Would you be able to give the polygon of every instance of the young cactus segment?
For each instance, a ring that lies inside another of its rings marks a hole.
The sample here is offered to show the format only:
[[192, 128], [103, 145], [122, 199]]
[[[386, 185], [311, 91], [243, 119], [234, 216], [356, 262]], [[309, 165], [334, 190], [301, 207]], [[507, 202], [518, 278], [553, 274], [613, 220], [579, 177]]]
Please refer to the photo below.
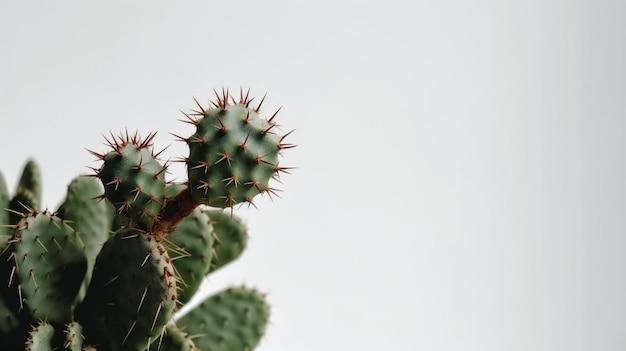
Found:
[[161, 339], [154, 341], [150, 346], [149, 351], [200, 351], [195, 345], [193, 341], [191, 336], [181, 330], [177, 328], [172, 326], [167, 326], [164, 334]]
[[208, 298], [176, 322], [189, 335], [194, 335], [194, 343], [201, 350], [239, 351], [244, 350], [252, 350], [260, 341], [265, 331], [269, 317], [269, 309], [263, 295], [254, 290], [243, 288], [230, 288]]
[[35, 212], [28, 215], [19, 222], [13, 245], [15, 268], [15, 277], [22, 299], [26, 301], [25, 308], [34, 320], [42, 320], [52, 323], [67, 323], [72, 320], [73, 311], [78, 292], [86, 272], [87, 262], [84, 252], [84, 248], [76, 232], [67, 224], [59, 218], [47, 212], [39, 213]]
[[39, 210], [41, 203], [41, 174], [37, 163], [33, 160], [29, 160], [24, 167], [18, 183], [16, 191], [10, 203], [9, 208], [14, 211], [19, 212], [10, 212], [11, 224], [16, 224], [22, 217], [17, 213], [32, 211]]
[[28, 339], [25, 346], [25, 351], [52, 351], [56, 349], [53, 346], [54, 332], [55, 332], [54, 328], [51, 324], [45, 323], [41, 323], [32, 329], [29, 335]]
[[247, 245], [248, 236], [246, 227], [238, 217], [232, 214], [219, 210], [208, 210], [204, 212], [210, 217], [215, 233], [215, 239], [213, 247], [214, 253], [208, 273], [211, 273], [228, 264], [238, 258], [243, 252]]
[[153, 150], [152, 140], [156, 134], [151, 134], [143, 140], [136, 134], [132, 136], [126, 135], [108, 140], [109, 145], [113, 150], [105, 154], [92, 153], [103, 161], [102, 166], [96, 171], [96, 175], [101, 181], [105, 189], [104, 197], [111, 201], [117, 211], [129, 217], [142, 228], [147, 229], [157, 220], [164, 200], [165, 182], [165, 175], [166, 167], [161, 164]]
[[213, 108], [196, 111], [197, 119], [190, 119], [190, 123], [196, 126], [196, 132], [189, 138], [180, 138], [188, 144], [189, 156], [186, 160], [190, 190], [195, 201], [212, 207], [225, 208], [244, 202], [251, 202], [256, 195], [267, 192], [272, 193], [276, 191], [269, 186], [269, 181], [286, 169], [278, 166], [279, 152], [288, 146], [281, 143], [283, 137], [277, 134], [273, 117], [268, 120], [259, 117], [259, 108], [248, 107], [252, 99], [242, 96], [238, 103], [230, 103], [228, 91], [222, 97], [218, 96]]
[[87, 260], [87, 273], [81, 288], [81, 297], [83, 296], [90, 281], [93, 268], [97, 256], [102, 246], [110, 236], [111, 227], [113, 222], [113, 214], [107, 207], [107, 202], [94, 199], [102, 194], [102, 186], [99, 181], [91, 177], [83, 176], [78, 176], [68, 185], [66, 198], [57, 212], [59, 216], [68, 222], [76, 231], [80, 237], [84, 246], [85, 253]]
[[168, 253], [171, 258], [175, 269], [180, 279], [178, 286], [179, 290], [178, 295], [179, 302], [184, 304], [190, 300], [193, 295], [198, 289], [204, 277], [208, 270], [212, 260], [213, 230], [209, 217], [197, 208], [192, 214], [181, 221], [177, 226], [172, 234], [167, 240]]
[[63, 345], [64, 350], [75, 351], [80, 351], [83, 349], [83, 345], [84, 339], [82, 326], [77, 322], [74, 321], [68, 324], [65, 330], [65, 342]]
[[167, 322], [171, 319], [176, 303], [176, 284], [173, 267], [165, 249], [161, 244], [138, 229], [130, 228], [123, 230], [112, 237], [105, 243], [96, 261], [91, 283], [84, 300], [77, 310], [77, 320], [84, 326], [85, 338], [89, 344], [98, 345], [107, 350], [143, 350], [162, 333]]
[[17, 188], [16, 193], [20, 193], [28, 191], [34, 194], [38, 206], [41, 203], [42, 189], [41, 173], [38, 164], [33, 160], [28, 160], [26, 164], [23, 169]]

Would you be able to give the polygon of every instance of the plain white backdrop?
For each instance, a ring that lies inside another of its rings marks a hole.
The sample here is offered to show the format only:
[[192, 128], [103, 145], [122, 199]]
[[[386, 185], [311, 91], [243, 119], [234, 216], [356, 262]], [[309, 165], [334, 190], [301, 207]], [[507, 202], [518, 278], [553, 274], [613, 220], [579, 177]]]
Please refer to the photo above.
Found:
[[[238, 209], [250, 229], [251, 242], [243, 258], [208, 279], [202, 292], [204, 296], [232, 284], [246, 283], [266, 292], [273, 307], [272, 323], [258, 351], [377, 350], [626, 350], [626, 102], [626, 1], [399, 1], [270, 1], [106, 1], [0, 1], [0, 168], [12, 188], [27, 157], [38, 160], [44, 176], [44, 202], [53, 209], [63, 198], [67, 182], [97, 164], [85, 148], [106, 152], [101, 134], [138, 130], [145, 135], [157, 130], [156, 147], [168, 147], [165, 157], [183, 156], [187, 148], [168, 134], [191, 135], [191, 127], [178, 121], [180, 110], [194, 109], [193, 96], [206, 103], [214, 89], [250, 87], [254, 95], [268, 94], [264, 111], [268, 116], [282, 105], [279, 118], [286, 131], [297, 129], [287, 140], [300, 146], [285, 153], [284, 165], [299, 167], [279, 185], [283, 198], [258, 200], [259, 210]], [[185, 179], [184, 169], [173, 167], [171, 178]]]

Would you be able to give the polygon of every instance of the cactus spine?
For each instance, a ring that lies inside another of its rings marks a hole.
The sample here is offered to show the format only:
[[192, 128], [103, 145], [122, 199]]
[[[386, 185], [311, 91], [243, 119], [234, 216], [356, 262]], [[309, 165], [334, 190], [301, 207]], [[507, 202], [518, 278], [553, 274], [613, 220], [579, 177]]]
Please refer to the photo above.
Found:
[[154, 152], [154, 132], [142, 139], [138, 133], [106, 137], [109, 149], [103, 153], [89, 151], [102, 162], [91, 175], [77, 177], [68, 185], [67, 196], [56, 211], [41, 208], [41, 176], [37, 164], [31, 159], [26, 164], [12, 197], [0, 172], [0, 344], [3, 350], [99, 350], [104, 351], [177, 350], [203, 351], [214, 350], [251, 350], [262, 338], [269, 316], [269, 308], [262, 294], [244, 287], [230, 288], [208, 298], [180, 319], [173, 320], [174, 312], [193, 297], [205, 276], [238, 258], [246, 247], [247, 229], [233, 212], [222, 213], [223, 209], [246, 203], [254, 205], [254, 198], [261, 194], [275, 195], [278, 191], [270, 185], [272, 179], [290, 170], [278, 164], [282, 151], [294, 146], [283, 142], [286, 136], [279, 134], [274, 113], [268, 120], [260, 116], [261, 101], [254, 108], [247, 92], [235, 100], [228, 91], [221, 91], [208, 109], [202, 107], [187, 114], [184, 121], [196, 128], [189, 137], [175, 136], [188, 145], [189, 155], [178, 159], [187, 166], [188, 180], [180, 183], [168, 182], [165, 177], [169, 163], [160, 160], [162, 152]]

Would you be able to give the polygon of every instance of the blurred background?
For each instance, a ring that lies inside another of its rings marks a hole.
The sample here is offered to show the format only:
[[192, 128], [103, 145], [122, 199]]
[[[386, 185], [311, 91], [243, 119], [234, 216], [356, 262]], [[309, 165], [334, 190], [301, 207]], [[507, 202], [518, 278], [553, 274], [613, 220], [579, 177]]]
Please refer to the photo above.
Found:
[[[265, 1], [106, 1], [0, 1], [0, 168], [12, 188], [27, 157], [39, 162], [44, 178], [44, 202], [53, 209], [62, 201], [68, 181], [98, 164], [86, 150], [106, 151], [101, 134], [125, 131], [158, 132], [155, 143], [169, 159], [185, 155], [187, 148], [170, 134], [190, 135], [194, 128], [176, 120], [195, 106], [193, 97], [206, 104], [214, 90], [249, 88], [256, 97], [268, 93], [263, 112], [269, 116], [282, 105], [278, 118], [285, 132], [296, 129], [286, 141], [300, 145], [285, 152], [284, 165], [298, 167], [281, 181], [282, 198], [257, 200], [258, 209], [237, 209], [251, 230], [249, 248], [238, 262], [215, 274], [203, 285], [202, 297], [231, 285], [244, 283], [269, 293], [273, 320], [258, 351], [377, 350], [626, 350], [626, 86], [626, 1], [506, 1], [488, 0], [466, 1], [287, 1]], [[185, 180], [185, 170], [174, 165], [170, 179]]]

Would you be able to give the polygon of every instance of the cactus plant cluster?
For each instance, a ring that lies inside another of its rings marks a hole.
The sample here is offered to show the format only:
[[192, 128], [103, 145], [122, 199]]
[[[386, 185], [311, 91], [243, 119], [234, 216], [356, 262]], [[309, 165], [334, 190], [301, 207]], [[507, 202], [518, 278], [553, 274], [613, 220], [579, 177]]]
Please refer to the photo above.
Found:
[[285, 143], [273, 116], [263, 119], [258, 112], [262, 102], [253, 107], [251, 98], [242, 92], [236, 101], [228, 91], [221, 91], [206, 109], [197, 103], [198, 109], [186, 114], [184, 121], [194, 126], [196, 130], [188, 137], [175, 136], [188, 145], [189, 154], [177, 160], [186, 164], [188, 180], [178, 183], [170, 182], [165, 179], [168, 165], [153, 148], [154, 132], [143, 138], [136, 133], [106, 136], [107, 152], [90, 151], [101, 162], [91, 175], [77, 176], [68, 186], [66, 198], [56, 210], [41, 209], [41, 175], [36, 163], [30, 160], [25, 166], [15, 191], [10, 194], [0, 172], [0, 349], [9, 351], [78, 350], [121, 351], [251, 350], [259, 343], [268, 322], [269, 308], [262, 294], [254, 289], [243, 287], [231, 287], [207, 298], [180, 318], [173, 318], [176, 311], [193, 297], [205, 277], [239, 257], [246, 246], [247, 231], [241, 220], [231, 211], [236, 204], [254, 205], [254, 198], [260, 194], [274, 195], [277, 191], [269, 182], [289, 169], [278, 164], [282, 151], [293, 146]]

